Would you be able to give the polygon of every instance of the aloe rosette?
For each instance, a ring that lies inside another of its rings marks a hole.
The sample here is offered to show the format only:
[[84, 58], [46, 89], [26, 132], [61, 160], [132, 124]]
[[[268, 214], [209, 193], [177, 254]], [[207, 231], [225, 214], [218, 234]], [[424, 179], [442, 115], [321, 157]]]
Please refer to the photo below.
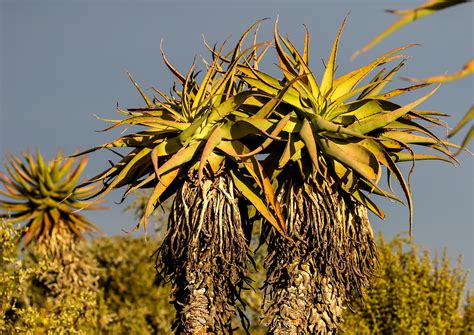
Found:
[[[447, 114], [415, 109], [436, 91], [438, 87], [411, 103], [400, 105], [392, 101], [396, 96], [428, 86], [424, 84], [382, 91], [404, 64], [404, 59], [390, 70], [379, 69], [383, 65], [405, 56], [397, 54], [411, 46], [405, 46], [391, 51], [365, 66], [336, 78], [336, 56], [343, 25], [338, 33], [320, 82], [309, 67], [309, 33], [305, 35], [303, 52], [299, 52], [292, 42], [280, 34], [275, 23], [274, 43], [283, 79], [277, 78], [252, 67], [243, 65], [239, 69], [240, 79], [271, 100], [280, 102], [278, 106], [264, 115], [265, 121], [275, 125], [275, 133], [250, 154], [267, 154], [262, 164], [276, 188], [277, 200], [281, 205], [285, 219], [284, 230], [285, 237], [270, 230], [268, 239], [267, 284], [268, 299], [266, 313], [269, 319], [270, 331], [274, 333], [322, 333], [334, 331], [340, 321], [343, 303], [353, 294], [361, 294], [372, 274], [376, 261], [376, 253], [373, 235], [367, 216], [367, 209], [383, 219], [384, 213], [369, 195], [374, 194], [402, 202], [391, 190], [384, 190], [380, 185], [384, 168], [389, 179], [394, 177], [401, 187], [409, 208], [410, 234], [412, 223], [412, 200], [408, 182], [398, 165], [402, 162], [413, 162], [420, 160], [439, 160], [456, 162], [448, 148], [452, 145], [442, 140], [431, 129], [446, 124], [440, 118]], [[379, 68], [378, 72], [367, 81], [368, 74]]]
[[[87, 163], [87, 159], [81, 159], [74, 168], [76, 159], [66, 158], [59, 152], [50, 162], [45, 162], [39, 150], [35, 157], [29, 152], [23, 154], [22, 159], [13, 155], [9, 155], [5, 168], [8, 174], [0, 172], [0, 182], [3, 187], [0, 194], [5, 199], [0, 199], [0, 218], [5, 219], [13, 223], [20, 222], [25, 222], [22, 232], [21, 237], [25, 245], [32, 243], [44, 244], [58, 236], [63, 239], [81, 239], [85, 233], [98, 232], [98, 228], [85, 218], [79, 211], [86, 209], [99, 209], [100, 207], [91, 202], [80, 200], [97, 192], [97, 187], [93, 185], [82, 188], [76, 188], [79, 178]], [[55, 243], [48, 243], [53, 248]]]
[[133, 83], [145, 101], [147, 106], [118, 111], [126, 116], [123, 120], [106, 120], [113, 123], [107, 130], [122, 126], [142, 126], [144, 130], [131, 133], [91, 150], [122, 148], [132, 149], [120, 161], [90, 181], [105, 183], [97, 196], [101, 197], [113, 189], [127, 186], [123, 197], [140, 188], [154, 188], [138, 225], [146, 226], [149, 215], [165, 200], [175, 195], [166, 234], [158, 255], [158, 265], [172, 281], [178, 314], [177, 332], [202, 331], [221, 332], [230, 330], [239, 288], [243, 285], [250, 259], [248, 246], [251, 226], [246, 207], [251, 205], [279, 231], [283, 233], [281, 209], [276, 201], [274, 188], [255, 155], [244, 160], [238, 157], [249, 152], [271, 135], [273, 125], [249, 122], [249, 116], [271, 107], [267, 100], [238, 78], [238, 69], [243, 64], [253, 63], [252, 67], [257, 69], [259, 60], [268, 48], [268, 43], [252, 43], [250, 47], [243, 49], [245, 38], [255, 29], [256, 24], [246, 31], [233, 49], [227, 54], [222, 54], [223, 47], [212, 49], [212, 62], [205, 62], [206, 70], [199, 83], [193, 65], [185, 76], [171, 65], [162, 51], [163, 60], [177, 81], [169, 95], [153, 87], [154, 97], [150, 98], [130, 76]]
[[[442, 140], [430, 129], [434, 126], [444, 126], [445, 122], [439, 119], [448, 114], [414, 109], [434, 94], [438, 87], [415, 101], [404, 106], [399, 105], [392, 101], [394, 97], [427, 86], [422, 84], [396, 89], [382, 93], [382, 91], [404, 64], [405, 59], [388, 72], [383, 68], [366, 84], [360, 84], [371, 72], [382, 65], [405, 56], [396, 54], [412, 45], [405, 46], [391, 51], [365, 66], [335, 79], [335, 62], [342, 26], [336, 39], [322, 79], [319, 85], [308, 64], [309, 33], [306, 33], [304, 52], [300, 54], [291, 42], [280, 35], [275, 24], [275, 44], [284, 79], [280, 80], [250, 67], [241, 67], [241, 79], [262, 92], [284, 103], [265, 116], [268, 122], [279, 123], [278, 141], [270, 138], [252, 154], [270, 153], [265, 163], [270, 176], [275, 177], [289, 164], [296, 162], [303, 176], [323, 176], [333, 183], [337, 181], [346, 193], [380, 217], [384, 217], [383, 212], [362, 191], [388, 197], [400, 201], [390, 192], [382, 190], [379, 184], [382, 174], [382, 167], [387, 168], [388, 173], [396, 178], [402, 188], [409, 206], [411, 223], [411, 195], [406, 181], [396, 163], [419, 160], [431, 160], [456, 161], [448, 147], [457, 147]], [[415, 151], [415, 146], [431, 149], [439, 154]], [[283, 145], [283, 150], [273, 150], [272, 144]], [[423, 126], [420, 122], [427, 122], [429, 126]]]

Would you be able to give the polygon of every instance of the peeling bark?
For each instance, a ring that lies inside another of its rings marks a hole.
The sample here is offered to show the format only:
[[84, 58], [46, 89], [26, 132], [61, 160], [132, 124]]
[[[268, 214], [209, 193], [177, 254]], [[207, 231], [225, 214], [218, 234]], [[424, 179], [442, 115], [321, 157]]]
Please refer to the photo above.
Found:
[[186, 181], [174, 200], [168, 224], [168, 230], [158, 255], [158, 267], [163, 267], [163, 274], [172, 280], [173, 287], [174, 303], [177, 311], [178, 319], [175, 326], [177, 334], [217, 334], [232, 333], [231, 321], [236, 312], [236, 302], [239, 298], [239, 289], [243, 284], [247, 274], [250, 257], [248, 245], [249, 237], [245, 227], [246, 221], [242, 219], [237, 197], [234, 193], [231, 179], [226, 174], [204, 180], [201, 186], [191, 177]]
[[275, 234], [269, 239], [268, 256], [266, 260], [267, 278], [265, 285], [266, 297], [264, 310], [270, 334], [335, 334], [342, 319], [343, 305], [353, 294], [362, 294], [364, 288], [368, 283], [377, 261], [374, 237], [368, 219], [366, 209], [347, 198], [334, 186], [330, 187], [324, 182], [319, 183], [298, 181], [288, 178], [281, 186], [278, 193], [278, 199], [282, 203], [285, 214], [287, 234], [294, 239], [293, 243]]

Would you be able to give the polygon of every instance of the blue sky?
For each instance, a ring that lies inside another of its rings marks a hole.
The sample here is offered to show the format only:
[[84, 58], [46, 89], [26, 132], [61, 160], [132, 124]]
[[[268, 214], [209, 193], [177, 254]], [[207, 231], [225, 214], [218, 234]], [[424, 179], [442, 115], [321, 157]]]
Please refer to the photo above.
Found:
[[[167, 91], [173, 81], [161, 60], [159, 46], [161, 38], [169, 59], [180, 69], [187, 70], [196, 55], [208, 56], [202, 42], [202, 34], [210, 43], [221, 42], [230, 36], [233, 42], [252, 22], [265, 17], [271, 18], [262, 28], [262, 38], [269, 38], [275, 18], [280, 14], [280, 30], [301, 46], [305, 23], [311, 34], [311, 60], [317, 74], [321, 69], [321, 57], [326, 59], [337, 30], [345, 16], [351, 13], [342, 38], [338, 60], [340, 74], [362, 65], [384, 52], [407, 43], [417, 43], [421, 45], [404, 52], [411, 57], [400, 75], [418, 77], [457, 71], [473, 54], [473, 6], [469, 4], [456, 7], [406, 27], [351, 63], [349, 56], [394, 20], [393, 16], [382, 11], [388, 8], [405, 8], [417, 5], [423, 1], [281, 1], [204, 1], [197, 3], [182, 1], [169, 2], [151, 1], [1, 1], [0, 134], [0, 156], [3, 161], [6, 152], [18, 154], [27, 149], [40, 147], [45, 156], [51, 158], [59, 148], [68, 153], [98, 145], [116, 137], [120, 133], [101, 133], [94, 131], [105, 128], [106, 124], [94, 118], [93, 114], [116, 119], [115, 106], [117, 102], [124, 107], [142, 105], [140, 98], [126, 76], [127, 69], [144, 88], [155, 86]], [[414, 240], [430, 249], [447, 247], [451, 258], [464, 253], [464, 268], [473, 269], [473, 159], [466, 154], [460, 157], [461, 167], [437, 162], [418, 162], [411, 184], [414, 198]], [[473, 76], [444, 86], [420, 107], [451, 113], [450, 125], [454, 125], [473, 103]], [[110, 211], [88, 215], [108, 234], [121, 234], [123, 230], [131, 230], [135, 223], [131, 216], [122, 213], [123, 206], [112, 202], [120, 200], [120, 193], [113, 193], [109, 198]], [[408, 211], [406, 207], [381, 200], [388, 219], [384, 221], [372, 218], [374, 231], [380, 231], [389, 236], [408, 229]], [[107, 159], [115, 159], [111, 153], [92, 154], [85, 176], [91, 177], [107, 166]], [[416, 98], [414, 94], [399, 102], [407, 102]], [[392, 87], [407, 84], [395, 82]]]

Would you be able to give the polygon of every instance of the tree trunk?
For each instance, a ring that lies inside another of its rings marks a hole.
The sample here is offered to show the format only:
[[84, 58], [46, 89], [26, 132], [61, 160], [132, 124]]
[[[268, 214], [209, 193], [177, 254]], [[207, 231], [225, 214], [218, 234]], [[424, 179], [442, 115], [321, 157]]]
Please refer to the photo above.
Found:
[[51, 234], [42, 240], [38, 241], [31, 253], [35, 261], [44, 260], [50, 264], [52, 270], [43, 273], [39, 281], [47, 290], [46, 294], [49, 296], [87, 294], [95, 296], [98, 290], [98, 268], [94, 260], [88, 253], [81, 240], [68, 229], [59, 222], [55, 225], [54, 230]]
[[353, 294], [362, 294], [363, 288], [367, 285], [377, 260], [373, 233], [368, 220], [366, 209], [347, 198], [334, 186], [328, 186], [326, 182], [316, 183], [312, 181], [304, 182], [287, 178], [279, 189], [278, 195], [287, 219], [286, 226], [287, 234], [293, 238], [294, 243], [275, 234], [270, 237], [266, 262], [267, 271], [265, 308], [264, 313], [268, 321], [270, 334], [335, 334], [342, 319], [343, 305]]
[[[32, 247], [27, 262], [34, 262], [37, 269], [38, 263], [42, 272], [31, 278], [30, 286], [26, 291], [27, 293], [23, 297], [26, 306], [30, 306], [43, 312], [48, 311], [44, 316], [47, 333], [63, 333], [69, 329], [80, 331], [86, 329], [98, 331], [100, 322], [98, 309], [99, 297], [98, 283], [99, 279], [98, 267], [95, 260], [87, 249], [85, 244], [75, 235], [71, 234], [70, 230], [61, 228], [60, 222], [52, 234], [30, 246]], [[62, 320], [59, 324], [57, 320]]]
[[174, 200], [168, 224], [168, 230], [159, 253], [158, 267], [163, 267], [163, 274], [171, 278], [173, 286], [174, 303], [177, 310], [178, 320], [175, 326], [177, 334], [217, 334], [232, 333], [231, 321], [236, 311], [235, 303], [239, 296], [239, 290], [244, 282], [250, 257], [248, 247], [249, 237], [244, 226], [247, 220], [242, 220], [237, 199], [234, 193], [231, 179], [225, 174], [204, 180], [201, 186], [192, 176], [186, 181]]

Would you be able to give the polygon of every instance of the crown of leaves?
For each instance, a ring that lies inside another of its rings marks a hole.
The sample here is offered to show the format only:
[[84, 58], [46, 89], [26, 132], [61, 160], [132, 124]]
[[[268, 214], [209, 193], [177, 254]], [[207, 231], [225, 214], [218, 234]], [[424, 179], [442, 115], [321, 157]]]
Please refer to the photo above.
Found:
[[[384, 214], [368, 195], [375, 194], [401, 201], [393, 192], [382, 189], [379, 185], [385, 166], [388, 176], [394, 176], [402, 188], [410, 210], [410, 228], [412, 217], [412, 205], [410, 188], [397, 164], [405, 161], [430, 160], [456, 161], [448, 148], [451, 144], [441, 139], [433, 132], [432, 127], [443, 126], [443, 113], [414, 109], [436, 92], [438, 87], [411, 103], [404, 105], [396, 104], [392, 99], [405, 93], [425, 87], [428, 84], [419, 84], [383, 92], [385, 87], [405, 63], [404, 59], [388, 71], [383, 67], [366, 83], [369, 74], [383, 65], [405, 57], [398, 54], [412, 45], [400, 47], [385, 54], [367, 65], [336, 78], [336, 55], [345, 20], [335, 40], [321, 80], [318, 80], [309, 66], [309, 34], [306, 30], [303, 52], [299, 52], [292, 42], [277, 31], [278, 19], [274, 27], [274, 38], [272, 42], [256, 43], [259, 21], [246, 31], [232, 50], [225, 55], [221, 48], [207, 46], [212, 56], [212, 62], [204, 62], [207, 70], [199, 83], [193, 64], [187, 74], [183, 75], [171, 65], [162, 51], [164, 62], [177, 80], [180, 89], [173, 87], [169, 96], [156, 88], [154, 98], [148, 97], [134, 80], [130, 77], [147, 106], [117, 111], [126, 116], [123, 120], [105, 120], [113, 123], [107, 130], [122, 126], [141, 126], [146, 128], [85, 152], [108, 148], [124, 147], [132, 149], [120, 161], [89, 182], [103, 181], [104, 186], [100, 193], [105, 194], [117, 187], [128, 186], [124, 196], [139, 188], [154, 187], [140, 224], [146, 224], [147, 218], [160, 203], [170, 197], [182, 184], [186, 177], [194, 173], [199, 181], [219, 173], [230, 173], [236, 189], [271, 224], [283, 234], [285, 221], [275, 194], [281, 172], [296, 165], [304, 178], [321, 178], [325, 183], [336, 184], [355, 201], [363, 205], [382, 218]], [[275, 48], [282, 77], [277, 78], [260, 70], [258, 65], [271, 46]], [[255, 34], [250, 47], [243, 49], [244, 41], [253, 30]], [[420, 152], [419, 148], [429, 149]]]
[[6, 200], [0, 199], [0, 209], [5, 210], [0, 213], [0, 217], [11, 222], [26, 222], [21, 238], [26, 246], [32, 241], [41, 242], [54, 234], [61, 234], [64, 229], [73, 235], [82, 238], [83, 234], [89, 232], [98, 232], [97, 228], [78, 212], [83, 209], [100, 209], [101, 207], [89, 201], [79, 200], [97, 193], [97, 188], [95, 184], [80, 188], [75, 188], [82, 172], [86, 166], [87, 162], [86, 158], [80, 159], [74, 169], [75, 159], [65, 157], [60, 153], [52, 160], [46, 163], [38, 149], [35, 159], [30, 152], [22, 153], [23, 162], [18, 156], [9, 155], [5, 168], [8, 174], [0, 172], [0, 182], [5, 190], [0, 189], [0, 193]]

